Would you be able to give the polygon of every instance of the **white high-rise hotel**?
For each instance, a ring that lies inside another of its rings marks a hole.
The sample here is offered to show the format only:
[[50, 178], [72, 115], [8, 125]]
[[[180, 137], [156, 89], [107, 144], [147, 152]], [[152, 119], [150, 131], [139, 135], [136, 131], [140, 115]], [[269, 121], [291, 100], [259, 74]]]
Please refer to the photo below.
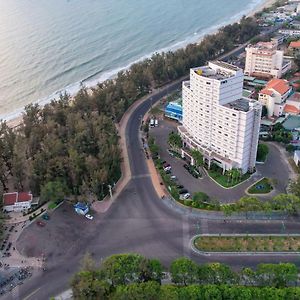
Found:
[[213, 61], [206, 66], [190, 69], [190, 81], [183, 82], [183, 125], [177, 128], [185, 144], [188, 148], [197, 149], [202, 153], [209, 166], [214, 163], [222, 167], [224, 171], [234, 168], [241, 169], [244, 174], [248, 171], [252, 171], [255, 166], [261, 115], [261, 104], [257, 101], [242, 97], [243, 83], [243, 70], [229, 64], [218, 61]]

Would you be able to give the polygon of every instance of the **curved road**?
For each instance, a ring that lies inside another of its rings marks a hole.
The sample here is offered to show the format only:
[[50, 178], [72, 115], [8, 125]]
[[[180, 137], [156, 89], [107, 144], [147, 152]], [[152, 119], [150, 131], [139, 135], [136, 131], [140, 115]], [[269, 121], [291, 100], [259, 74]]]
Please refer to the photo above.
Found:
[[[108, 212], [97, 216], [85, 227], [76, 227], [77, 221], [73, 222], [68, 217], [68, 213], [65, 208], [64, 224], [54, 222], [60, 211], [55, 212], [51, 221], [59, 230], [67, 232], [68, 238], [64, 238], [59, 241], [59, 248], [49, 255], [47, 262], [47, 271], [39, 274], [15, 289], [12, 294], [6, 295], [3, 299], [48, 299], [68, 288], [70, 277], [78, 269], [80, 260], [87, 251], [91, 253], [96, 261], [100, 262], [105, 257], [115, 253], [137, 252], [150, 257], [158, 257], [166, 266], [175, 258], [181, 256], [188, 256], [198, 262], [221, 261], [237, 267], [244, 265], [252, 265], [264, 261], [284, 261], [291, 260], [296, 261], [297, 257], [233, 257], [203, 256], [193, 253], [189, 244], [193, 235], [199, 233], [223, 233], [253, 232], [260, 233], [267, 232], [280, 233], [282, 228], [281, 222], [271, 222], [265, 221], [252, 223], [244, 221], [230, 221], [225, 224], [221, 221], [192, 218], [188, 215], [182, 215], [174, 211], [164, 204], [155, 192], [141, 148], [139, 134], [140, 116], [145, 114], [152, 103], [179, 87], [181, 83], [176, 83], [148, 98], [137, 107], [128, 120], [126, 131], [126, 137], [132, 178], [118, 198], [112, 205]], [[298, 222], [287, 221], [284, 227], [287, 232], [297, 232], [299, 226]], [[25, 239], [30, 236], [30, 226], [23, 233]], [[39, 243], [43, 243], [42, 237]], [[56, 239], [55, 234], [51, 235]]]

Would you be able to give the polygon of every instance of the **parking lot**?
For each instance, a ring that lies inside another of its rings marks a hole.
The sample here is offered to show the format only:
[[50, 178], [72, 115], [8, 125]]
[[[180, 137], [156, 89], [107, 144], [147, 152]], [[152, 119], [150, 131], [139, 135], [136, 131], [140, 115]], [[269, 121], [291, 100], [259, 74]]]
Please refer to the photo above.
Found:
[[88, 225], [92, 225], [92, 221], [83, 216], [76, 213], [72, 205], [68, 203], [63, 203], [59, 208], [50, 215], [50, 219], [46, 220], [41, 217], [36, 219], [31, 225], [24, 229], [24, 230], [17, 242], [17, 250], [23, 255], [27, 257], [46, 257], [47, 259], [46, 264], [47, 268], [53, 264], [57, 264], [62, 256], [79, 242], [85, 234], [89, 232], [92, 226], [86, 226]]
[[[201, 191], [209, 195], [211, 199], [216, 199], [223, 203], [228, 203], [236, 201], [246, 195], [245, 190], [257, 180], [265, 176], [276, 180], [275, 190], [273, 194], [286, 192], [284, 191], [288, 183], [289, 171], [287, 164], [288, 163], [281, 154], [275, 145], [269, 144], [269, 149], [270, 151], [266, 163], [263, 165], [257, 165], [257, 172], [250, 177], [251, 178], [236, 187], [229, 189], [225, 189], [218, 185], [202, 170], [202, 178], [195, 179], [183, 166], [187, 163], [179, 158], [171, 156], [167, 151], [169, 147], [168, 142], [168, 136], [171, 131], [177, 132], [176, 128], [179, 124], [174, 121], [160, 118], [158, 127], [151, 128], [149, 134], [155, 138], [156, 142], [160, 148], [160, 153], [161, 159], [166, 161], [172, 168], [172, 175], [176, 175], [179, 184], [183, 185], [189, 192], [191, 194]], [[266, 199], [269, 196], [265, 196]]]

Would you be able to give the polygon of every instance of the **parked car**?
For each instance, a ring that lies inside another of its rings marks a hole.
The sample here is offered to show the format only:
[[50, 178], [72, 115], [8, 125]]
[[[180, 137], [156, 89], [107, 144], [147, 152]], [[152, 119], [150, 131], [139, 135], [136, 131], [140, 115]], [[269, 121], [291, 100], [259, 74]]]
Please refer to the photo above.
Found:
[[175, 186], [179, 189], [183, 189], [184, 187], [185, 186], [179, 184]]
[[169, 165], [165, 167], [164, 166], [164, 171], [171, 171], [172, 167]]
[[41, 227], [44, 227], [46, 224], [45, 223], [41, 221], [37, 221], [36, 224]]
[[165, 170], [166, 175], [167, 174], [171, 174], [171, 170]]
[[177, 180], [177, 177], [174, 175], [172, 175], [171, 178], [173, 180]]
[[169, 149], [166, 151], [168, 152], [170, 156], [174, 157], [174, 153]]
[[179, 194], [184, 194], [188, 193], [188, 190], [186, 189], [181, 189], [179, 192]]
[[46, 213], [42, 215], [42, 218], [45, 220], [49, 220], [50, 218], [49, 214], [47, 213]]
[[200, 172], [194, 167], [190, 165], [186, 164], [185, 163], [184, 167], [193, 177], [198, 178], [201, 176]]
[[194, 178], [199, 178], [200, 174], [196, 169], [190, 169], [189, 172]]
[[152, 129], [155, 125], [155, 123], [154, 119], [151, 119], [149, 124]]
[[189, 165], [188, 164], [184, 164], [184, 166], [183, 167], [188, 170], [189, 169]]
[[93, 220], [93, 216], [89, 214], [86, 214], [85, 217], [90, 220]]
[[180, 197], [181, 200], [185, 200], [190, 198], [192, 196], [188, 193], [184, 193], [186, 194], [181, 194]]

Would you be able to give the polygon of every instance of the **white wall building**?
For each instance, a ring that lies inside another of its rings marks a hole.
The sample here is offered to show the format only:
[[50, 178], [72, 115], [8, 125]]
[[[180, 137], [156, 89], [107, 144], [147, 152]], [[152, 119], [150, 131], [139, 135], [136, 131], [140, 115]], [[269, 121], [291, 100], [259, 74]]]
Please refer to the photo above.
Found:
[[281, 34], [292, 37], [296, 37], [300, 36], [300, 30], [294, 29], [280, 29], [279, 32]]
[[283, 114], [284, 114], [284, 109], [286, 100], [290, 96], [292, 89], [289, 85], [288, 81], [281, 79], [272, 79], [267, 83], [266, 87], [259, 92], [259, 96], [258, 99], [260, 103], [266, 107], [268, 111], [268, 117], [277, 116], [277, 117]]
[[215, 163], [222, 167], [224, 171], [234, 168], [241, 169], [244, 174], [248, 171], [252, 171], [255, 166], [261, 114], [261, 106], [259, 102], [246, 98], [242, 97], [244, 75], [243, 70], [223, 62], [218, 61], [214, 62], [209, 62], [208, 66], [196, 68], [190, 70], [190, 81], [183, 82], [183, 125], [177, 128], [185, 144], [188, 148], [197, 149], [201, 152], [210, 167], [211, 163]]
[[294, 151], [294, 161], [297, 167], [298, 165], [299, 167], [300, 155], [300, 151], [299, 150], [295, 150], [297, 151]]
[[7, 193], [3, 194], [3, 210], [9, 212], [19, 212], [30, 208], [31, 206], [32, 201], [33, 197], [31, 193], [25, 192], [17, 193], [19, 192], [15, 192], [11, 193]]
[[254, 45], [250, 45], [245, 48], [246, 52], [245, 75], [257, 77], [268, 78], [279, 78], [282, 76], [283, 60], [283, 56], [284, 52], [276, 49], [278, 45], [274, 40], [271, 42], [260, 42]]

